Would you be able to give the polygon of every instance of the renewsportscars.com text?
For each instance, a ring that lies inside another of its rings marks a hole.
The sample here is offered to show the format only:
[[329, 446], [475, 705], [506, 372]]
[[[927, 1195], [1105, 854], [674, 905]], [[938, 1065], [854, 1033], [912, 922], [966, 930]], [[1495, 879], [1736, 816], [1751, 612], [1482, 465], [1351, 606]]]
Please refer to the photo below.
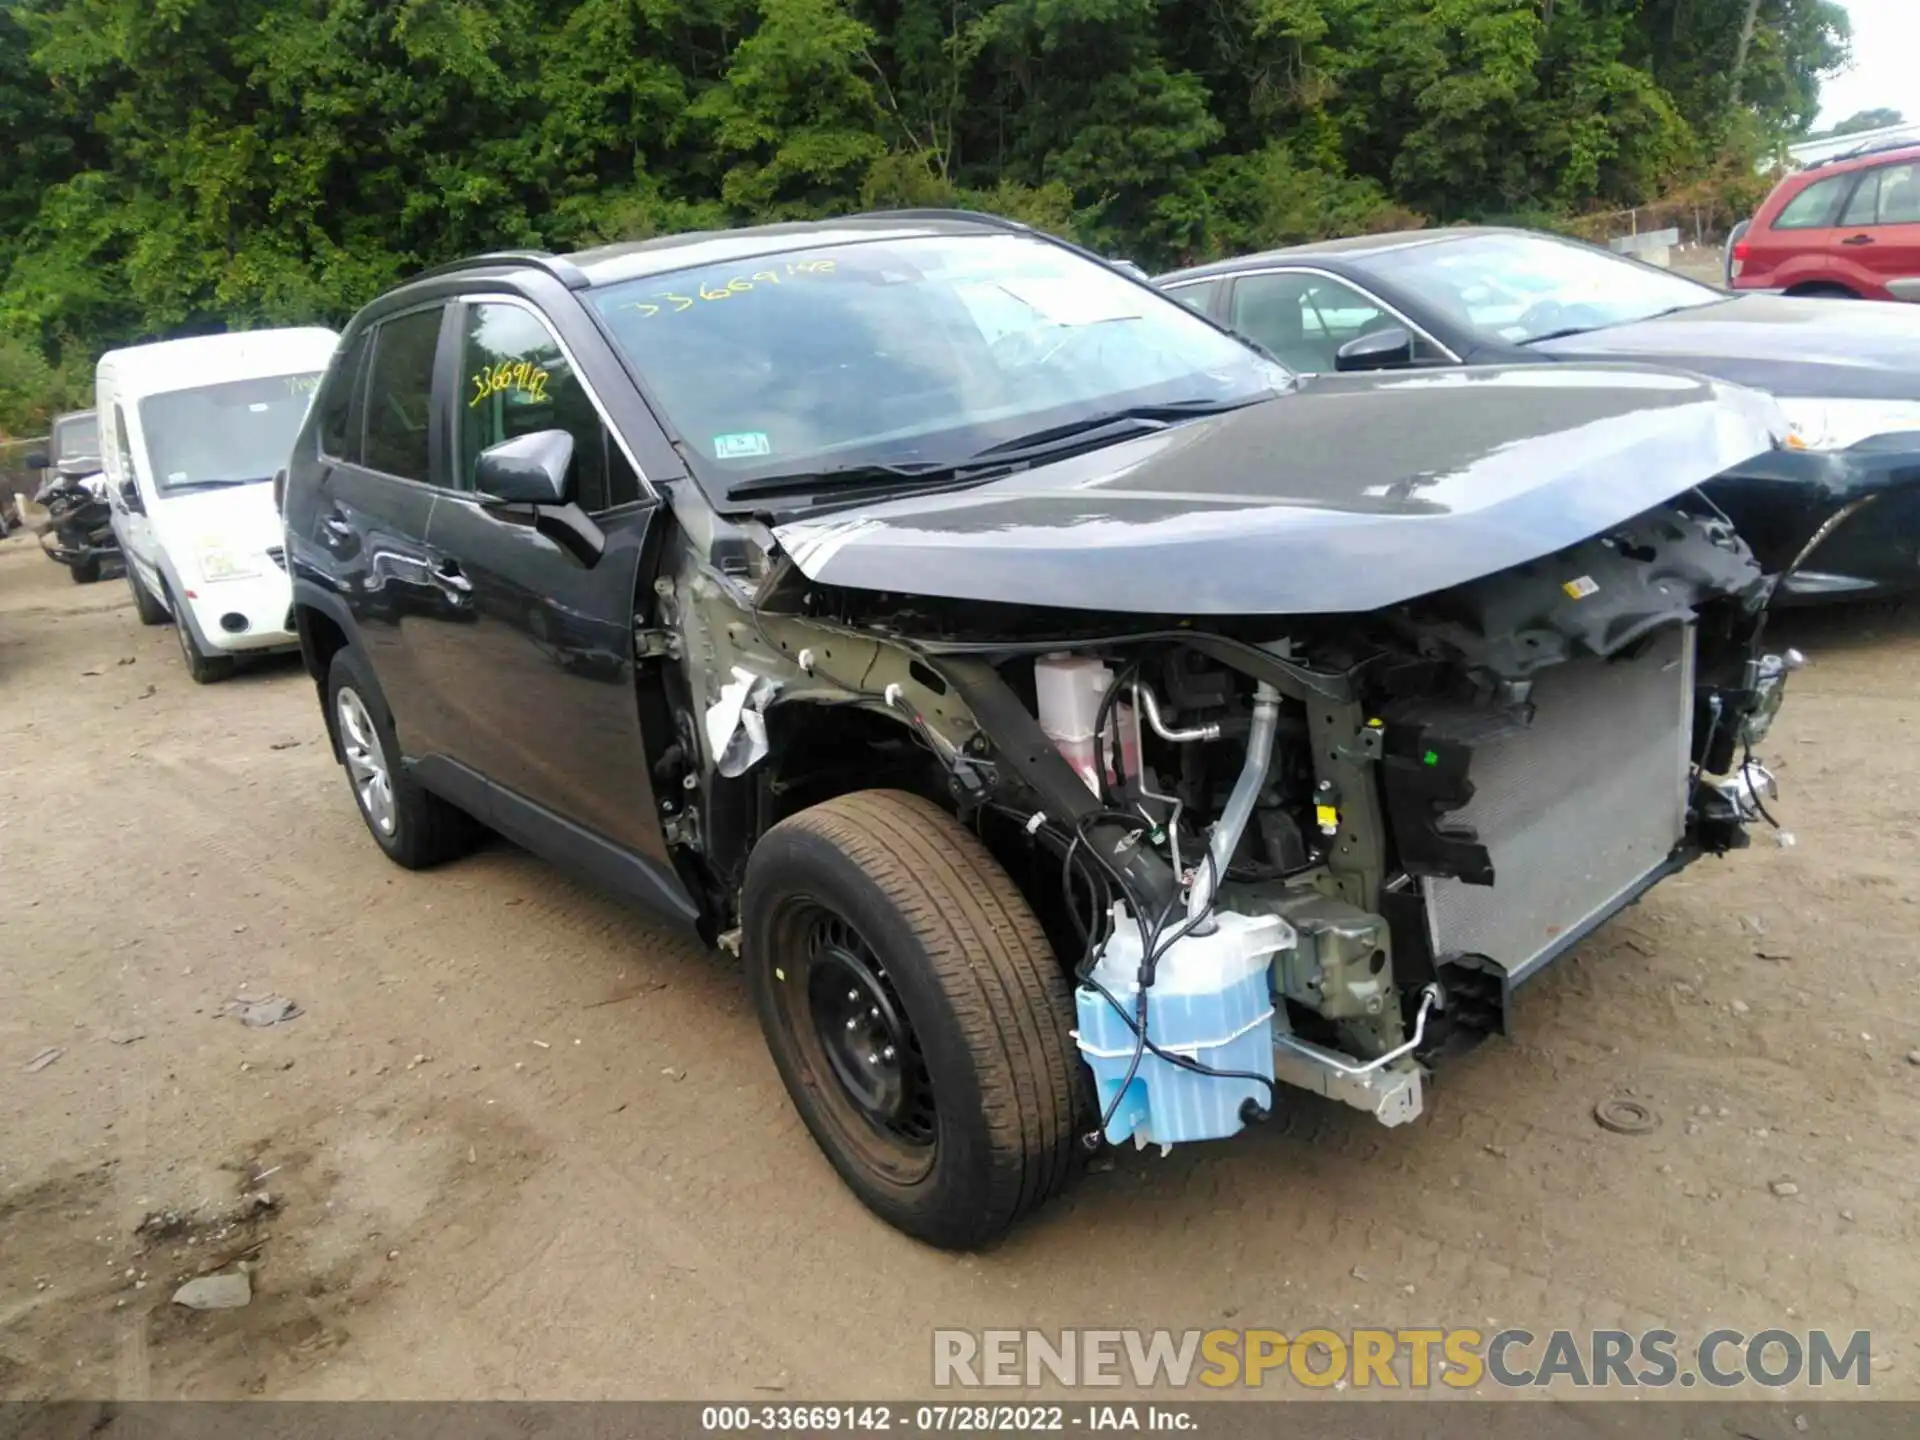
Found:
[[942, 1388], [1026, 1387], [1245, 1388], [1290, 1385], [1315, 1389], [1538, 1388], [1782, 1387], [1791, 1385], [1867, 1387], [1871, 1378], [1870, 1332], [1717, 1329], [1690, 1341], [1671, 1331], [1480, 1329], [1387, 1328], [1306, 1329], [1292, 1335], [1261, 1328], [1172, 1331], [1114, 1330], [936, 1330], [933, 1339], [933, 1384]]

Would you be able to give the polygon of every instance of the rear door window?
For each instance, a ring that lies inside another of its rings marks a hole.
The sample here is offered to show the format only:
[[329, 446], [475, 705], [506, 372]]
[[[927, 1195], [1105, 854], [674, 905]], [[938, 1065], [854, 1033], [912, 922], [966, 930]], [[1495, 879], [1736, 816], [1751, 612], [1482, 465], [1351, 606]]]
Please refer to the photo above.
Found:
[[410, 312], [380, 324], [373, 339], [371, 367], [365, 399], [364, 466], [382, 473], [425, 483], [430, 477], [430, 416], [433, 373], [444, 307]]
[[459, 435], [456, 489], [475, 490], [474, 472], [481, 452], [500, 442], [545, 430], [563, 429], [573, 437], [573, 498], [582, 509], [592, 513], [631, 503], [640, 498], [639, 479], [604, 425], [583, 383], [542, 318], [517, 304], [479, 302], [467, 305], [455, 408]]
[[1788, 201], [1770, 227], [1774, 229], [1800, 230], [1822, 228], [1833, 224], [1835, 212], [1854, 178], [1850, 173], [1817, 181], [1808, 186]]

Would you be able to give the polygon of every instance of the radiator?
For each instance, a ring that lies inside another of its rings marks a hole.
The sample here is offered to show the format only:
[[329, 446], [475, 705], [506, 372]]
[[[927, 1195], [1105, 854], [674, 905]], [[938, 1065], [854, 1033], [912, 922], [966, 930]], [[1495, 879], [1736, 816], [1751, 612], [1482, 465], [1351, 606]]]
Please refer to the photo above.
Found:
[[1436, 959], [1469, 953], [1494, 961], [1514, 984], [1558, 953], [1568, 935], [1596, 923], [1625, 901], [1667, 856], [1684, 832], [1691, 734], [1695, 635], [1691, 626], [1663, 628], [1631, 659], [1573, 661], [1539, 673], [1531, 693], [1536, 712], [1529, 728], [1480, 746], [1472, 761], [1473, 799], [1452, 818], [1474, 826], [1493, 863], [1496, 882], [1490, 887], [1431, 877], [1423, 882], [1430, 937]]

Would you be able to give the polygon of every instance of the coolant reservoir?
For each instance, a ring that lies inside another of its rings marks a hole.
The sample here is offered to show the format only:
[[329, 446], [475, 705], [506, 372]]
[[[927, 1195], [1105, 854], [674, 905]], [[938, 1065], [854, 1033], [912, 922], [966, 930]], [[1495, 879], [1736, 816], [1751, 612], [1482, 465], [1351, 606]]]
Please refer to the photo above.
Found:
[[[1137, 1009], [1141, 938], [1138, 925], [1122, 904], [1115, 903], [1111, 935], [1090, 977], [1125, 1011], [1125, 1015], [1090, 983], [1076, 990], [1078, 1047], [1093, 1073], [1101, 1114], [1114, 1107], [1105, 1136], [1113, 1144], [1132, 1137], [1139, 1146], [1228, 1137], [1242, 1129], [1241, 1108], [1249, 1098], [1266, 1107], [1271, 1088], [1257, 1079], [1198, 1075], [1146, 1051], [1130, 1083], [1126, 1078], [1135, 1053], [1135, 1034], [1129, 1023]], [[1220, 912], [1211, 934], [1192, 934], [1175, 943], [1158, 961], [1155, 982], [1148, 992], [1147, 1036], [1156, 1046], [1215, 1069], [1244, 1072], [1270, 1082], [1274, 1074], [1273, 1000], [1269, 976], [1275, 955], [1296, 945], [1295, 931], [1281, 916]], [[1125, 1083], [1125, 1093], [1115, 1107], [1114, 1095]]]
[[[1114, 678], [1110, 667], [1098, 659], [1055, 654], [1034, 662], [1038, 718], [1041, 728], [1096, 796], [1102, 792], [1097, 776], [1094, 739], [1100, 708]], [[1110, 708], [1106, 738], [1107, 760], [1111, 782], [1114, 759], [1118, 758], [1130, 776], [1140, 774], [1139, 729], [1131, 707], [1123, 702]]]

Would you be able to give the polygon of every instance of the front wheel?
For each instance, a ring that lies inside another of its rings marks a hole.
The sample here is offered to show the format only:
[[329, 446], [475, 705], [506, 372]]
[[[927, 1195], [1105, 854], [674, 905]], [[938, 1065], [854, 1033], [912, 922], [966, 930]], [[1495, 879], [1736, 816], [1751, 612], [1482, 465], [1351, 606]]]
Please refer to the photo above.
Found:
[[1027, 901], [975, 837], [936, 805], [901, 792], [869, 791], [840, 797], [787, 819], [764, 835], [750, 858], [743, 895], [743, 959], [762, 1028], [788, 1093], [827, 1159], [866, 1205], [895, 1227], [936, 1246], [968, 1249], [994, 1239], [1064, 1186], [1073, 1173], [1077, 1124], [1086, 1105], [1086, 1081], [1070, 1035], [1074, 1011], [1065, 975]]
[[186, 668], [191, 678], [198, 684], [210, 684], [225, 680], [234, 673], [235, 662], [232, 656], [221, 654], [210, 654], [203, 650], [195, 638], [184, 608], [176, 597], [172, 597], [174, 626]]
[[155, 626], [165, 623], [169, 617], [167, 609], [147, 588], [139, 578], [132, 562], [128, 559], [125, 573], [139, 621], [144, 626]]
[[72, 580], [77, 584], [95, 584], [101, 577], [101, 561], [95, 557], [73, 562], [69, 567]]

